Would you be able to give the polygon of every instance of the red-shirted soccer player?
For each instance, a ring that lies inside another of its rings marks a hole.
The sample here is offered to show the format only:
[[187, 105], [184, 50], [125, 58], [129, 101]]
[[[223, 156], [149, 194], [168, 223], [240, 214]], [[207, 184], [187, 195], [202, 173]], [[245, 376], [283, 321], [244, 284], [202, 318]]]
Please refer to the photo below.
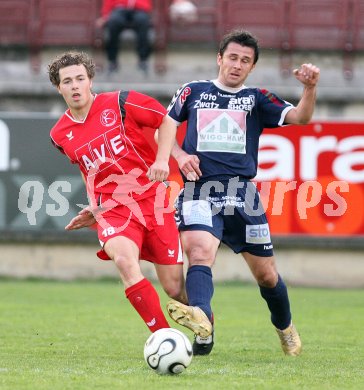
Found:
[[[56, 58], [48, 66], [50, 80], [64, 99], [68, 107], [65, 113], [51, 130], [51, 139], [55, 146], [69, 158], [71, 162], [78, 165], [85, 181], [91, 208], [82, 210], [65, 229], [72, 230], [91, 225], [97, 221], [98, 235], [102, 248], [97, 254], [101, 259], [114, 261], [117, 267], [124, 285], [126, 296], [152, 332], [169, 326], [161, 308], [158, 294], [152, 284], [143, 276], [138, 259], [144, 259], [154, 263], [159, 280], [168, 295], [182, 302], [187, 302], [184, 286], [183, 263], [178, 233], [173, 216], [173, 211], [168, 209], [164, 182], [169, 174], [168, 162], [171, 149], [175, 139], [175, 125], [163, 106], [151, 97], [132, 91], [120, 91], [96, 94], [92, 94], [92, 82], [95, 72], [95, 67], [91, 59], [84, 53], [68, 52]], [[143, 135], [143, 128], [159, 129], [159, 138], [157, 155], [151, 148]]]

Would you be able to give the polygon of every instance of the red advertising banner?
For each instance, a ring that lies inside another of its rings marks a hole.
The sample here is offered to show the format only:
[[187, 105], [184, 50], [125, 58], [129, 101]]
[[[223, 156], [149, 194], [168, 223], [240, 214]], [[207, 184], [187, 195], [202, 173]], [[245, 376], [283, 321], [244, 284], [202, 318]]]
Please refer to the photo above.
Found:
[[[337, 237], [355, 237], [364, 239], [364, 121], [360, 123], [340, 122], [322, 122], [301, 126], [289, 126], [273, 129], [265, 129], [260, 139], [259, 166], [256, 182], [270, 223], [271, 233], [278, 236], [291, 236], [295, 235]], [[9, 231], [31, 230], [39, 232], [45, 230], [63, 231], [64, 227], [78, 211], [78, 205], [86, 204], [84, 185], [77, 169], [70, 164], [61, 154], [54, 153], [54, 149], [49, 140], [49, 131], [56, 119], [52, 117], [27, 114], [23, 116], [3, 114], [0, 120], [0, 232]], [[179, 193], [182, 183], [176, 162], [171, 158], [170, 197], [172, 203]], [[155, 146], [153, 129], [145, 129], [144, 133], [151, 145]], [[178, 130], [177, 137], [179, 142], [183, 140], [185, 127], [181, 126]], [[44, 164], [49, 160], [53, 164]]]
[[272, 233], [277, 235], [292, 234], [302, 234], [326, 236], [364, 235], [364, 123], [329, 122], [331, 123], [314, 123], [304, 126], [288, 126], [277, 129], [266, 129], [261, 137], [260, 146], [259, 170], [256, 180], [266, 207]]
[[[302, 126], [293, 125], [272, 129], [265, 129], [260, 139], [259, 164], [258, 173], [254, 181], [257, 183], [270, 225], [271, 232], [275, 235], [293, 235], [302, 234], [315, 236], [343, 236], [364, 235], [364, 123], [332, 122], [320, 122]], [[176, 162], [172, 158], [170, 179], [171, 189], [171, 202], [178, 195], [182, 182]], [[179, 142], [183, 140], [185, 129], [183, 125], [178, 130], [177, 138]]]

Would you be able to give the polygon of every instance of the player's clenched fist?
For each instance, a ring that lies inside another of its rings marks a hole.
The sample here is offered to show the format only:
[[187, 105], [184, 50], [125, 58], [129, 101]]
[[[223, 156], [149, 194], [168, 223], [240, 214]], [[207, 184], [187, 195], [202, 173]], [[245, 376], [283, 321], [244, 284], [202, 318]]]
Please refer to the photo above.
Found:
[[318, 67], [310, 63], [306, 64], [302, 64], [299, 68], [294, 70], [293, 73], [295, 75], [296, 79], [300, 81], [303, 84], [307, 86], [315, 86], [319, 80], [320, 70]]

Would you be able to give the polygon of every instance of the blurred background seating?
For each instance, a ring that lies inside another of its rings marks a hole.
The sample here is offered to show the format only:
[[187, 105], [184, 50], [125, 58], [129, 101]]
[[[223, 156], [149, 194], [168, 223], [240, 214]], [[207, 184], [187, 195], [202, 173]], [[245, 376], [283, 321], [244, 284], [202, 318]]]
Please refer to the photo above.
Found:
[[43, 47], [52, 47], [56, 46], [63, 47], [83, 47], [98, 48], [102, 46], [101, 38], [95, 26], [95, 21], [99, 14], [99, 2], [94, 0], [33, 0], [33, 4], [36, 8], [32, 13], [37, 16], [33, 24], [37, 26], [31, 42], [32, 60], [33, 67], [35, 71], [39, 71], [40, 65], [40, 53]]
[[[273, 2], [266, 0], [203, 0], [195, 1], [198, 13], [198, 20], [188, 23], [172, 23], [169, 12], [170, 0], [155, 0], [153, 15], [153, 36], [156, 59], [155, 70], [159, 72], [165, 72], [167, 67], [166, 61], [168, 49], [174, 45], [187, 44], [191, 46], [209, 45], [215, 47], [223, 33], [233, 28], [244, 27], [259, 37], [261, 48], [266, 49], [275, 49], [281, 51], [283, 72], [289, 68], [290, 53], [303, 50], [334, 51], [342, 53], [344, 60], [344, 75], [350, 79], [353, 73], [351, 58], [356, 52], [364, 50], [364, 0], [277, 0]], [[24, 47], [29, 51], [32, 67], [35, 72], [39, 71], [40, 51], [46, 47], [85, 47], [97, 50], [102, 49], [102, 32], [95, 27], [95, 22], [100, 14], [101, 0], [5, 0], [0, 1], [0, 47]]]
[[2, 0], [0, 3], [0, 45], [4, 47], [16, 46], [29, 47], [32, 45], [35, 28], [34, 24], [36, 17], [34, 14], [36, 8], [33, 0]]

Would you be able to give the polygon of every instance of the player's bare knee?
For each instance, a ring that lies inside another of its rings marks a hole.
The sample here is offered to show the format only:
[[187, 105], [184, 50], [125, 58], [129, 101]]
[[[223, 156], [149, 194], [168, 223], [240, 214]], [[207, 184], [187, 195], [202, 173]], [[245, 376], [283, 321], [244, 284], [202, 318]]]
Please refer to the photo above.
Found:
[[212, 253], [210, 248], [207, 248], [203, 246], [195, 246], [186, 250], [186, 254], [189, 260], [190, 265], [209, 265], [211, 266], [214, 261], [214, 259], [215, 255]]
[[113, 260], [114, 260], [115, 265], [116, 265], [120, 272], [128, 274], [129, 273], [135, 268], [135, 264], [134, 261], [133, 261], [128, 258], [124, 256], [118, 255], [116, 255]]
[[277, 285], [278, 276], [276, 272], [270, 269], [264, 269], [262, 270], [257, 272], [255, 275], [257, 282], [260, 286], [268, 288], [273, 288]]

